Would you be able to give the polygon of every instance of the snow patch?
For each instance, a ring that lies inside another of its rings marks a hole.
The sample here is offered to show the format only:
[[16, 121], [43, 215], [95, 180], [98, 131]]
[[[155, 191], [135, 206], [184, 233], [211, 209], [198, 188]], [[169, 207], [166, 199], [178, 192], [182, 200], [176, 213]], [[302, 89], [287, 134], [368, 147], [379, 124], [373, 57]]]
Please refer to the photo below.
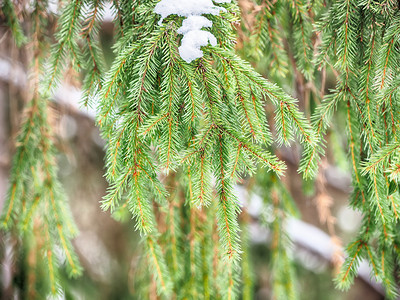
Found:
[[[214, 5], [212, 0], [161, 0], [155, 7], [154, 12], [161, 16], [159, 23], [160, 26], [165, 18], [173, 14], [188, 18], [183, 21], [182, 25], [177, 32], [183, 35], [179, 52], [182, 59], [189, 63], [194, 60], [203, 56], [203, 51], [199, 49], [201, 46], [205, 46], [209, 43], [214, 46], [218, 43], [214, 35], [207, 31], [200, 30], [203, 28], [212, 28], [212, 21], [201, 15], [206, 14], [218, 15], [221, 11], [225, 11], [225, 9]], [[232, 0], [214, 0], [215, 3], [228, 3]]]
[[[162, 16], [159, 24], [167, 17], [174, 14], [180, 16], [186, 17], [193, 16], [200, 16], [203, 14], [209, 14], [218, 15], [220, 11], [225, 11], [225, 9], [214, 5], [212, 0], [161, 0], [155, 7], [154, 12]], [[231, 0], [217, 0], [213, 2], [220, 3], [226, 3], [231, 2]]]
[[192, 15], [187, 18], [188, 19], [183, 20], [182, 26], [179, 28], [177, 32], [181, 34], [185, 34], [192, 30], [196, 29], [200, 29], [204, 27], [208, 28], [212, 27], [212, 21], [208, 20], [207, 18], [203, 16]]
[[201, 46], [205, 46], [209, 43], [213, 46], [217, 46], [217, 41], [214, 35], [209, 32], [200, 30], [191, 30], [185, 34], [181, 42], [181, 46], [178, 48], [180, 55], [182, 59], [189, 63], [194, 60], [203, 56], [203, 51], [199, 49]]

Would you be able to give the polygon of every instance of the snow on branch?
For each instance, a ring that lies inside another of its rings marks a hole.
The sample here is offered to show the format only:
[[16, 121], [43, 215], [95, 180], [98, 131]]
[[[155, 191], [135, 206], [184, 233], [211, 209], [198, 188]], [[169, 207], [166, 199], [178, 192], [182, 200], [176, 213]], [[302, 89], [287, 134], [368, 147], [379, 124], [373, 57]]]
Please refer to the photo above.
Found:
[[[201, 15], [208, 14], [217, 15], [226, 9], [217, 6], [210, 0], [161, 0], [155, 7], [154, 11], [161, 16], [159, 23], [160, 26], [164, 19], [170, 15], [176, 15], [188, 18], [183, 21], [182, 27], [178, 28], [178, 33], [183, 35], [179, 52], [182, 59], [189, 63], [194, 60], [203, 56], [203, 51], [199, 49], [202, 46], [206, 46], [209, 42], [213, 47], [218, 43], [214, 35], [210, 32], [201, 30], [203, 28], [212, 28], [212, 21]], [[231, 2], [231, 0], [216, 0], [215, 3], [226, 3]]]

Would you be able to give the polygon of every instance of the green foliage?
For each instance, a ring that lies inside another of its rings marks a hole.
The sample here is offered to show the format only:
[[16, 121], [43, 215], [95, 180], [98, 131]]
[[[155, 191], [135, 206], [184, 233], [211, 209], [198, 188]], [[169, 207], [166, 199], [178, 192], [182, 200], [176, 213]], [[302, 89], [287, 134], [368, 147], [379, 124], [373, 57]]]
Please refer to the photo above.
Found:
[[[178, 52], [179, 40], [177, 29], [183, 18], [172, 16], [161, 26], [157, 25], [152, 3], [138, 5], [138, 11], [120, 28], [122, 37], [117, 43], [117, 56], [103, 82], [100, 98], [98, 122], [105, 139], [109, 141], [107, 152], [107, 178], [112, 185], [103, 202], [103, 208], [115, 210], [122, 206], [128, 207], [136, 221], [136, 227], [142, 234], [149, 250], [159, 292], [169, 295], [171, 283], [174, 291], [181, 298], [185, 292], [176, 290], [180, 277], [176, 261], [183, 251], [167, 247], [166, 258], [173, 278], [164, 272], [164, 258], [161, 252], [154, 251], [158, 234], [152, 204], [153, 199], [164, 208], [167, 203], [168, 196], [158, 174], [170, 174], [181, 173], [186, 184], [183, 188], [187, 197], [185, 201], [191, 209], [210, 210], [215, 217], [219, 236], [218, 256], [220, 260], [216, 275], [222, 286], [206, 294], [219, 294], [228, 299], [235, 298], [238, 291], [235, 283], [241, 250], [237, 217], [241, 210], [233, 189], [234, 183], [245, 174], [253, 172], [257, 163], [281, 176], [286, 166], [270, 151], [272, 141], [263, 107], [266, 100], [270, 99], [276, 108], [276, 142], [288, 144], [297, 136], [300, 142], [313, 149], [318, 145], [307, 122], [298, 111], [296, 101], [252, 70], [251, 66], [235, 55], [232, 46], [234, 39], [233, 30], [228, 30], [236, 20], [234, 4], [227, 5], [228, 11], [220, 17], [212, 17], [214, 24], [211, 32], [217, 37], [220, 47], [203, 47], [204, 57], [189, 64], [181, 59]], [[189, 254], [189, 269], [198, 264], [196, 254]], [[174, 219], [169, 234], [177, 233]], [[133, 13], [120, 8], [122, 15]], [[130, 28], [135, 28], [141, 24], [145, 24], [131, 33]], [[178, 238], [175, 234], [169, 237], [174, 241]], [[197, 282], [196, 273], [192, 273], [193, 279]]]
[[[71, 277], [79, 276], [82, 272], [81, 267], [71, 243], [71, 239], [78, 233], [75, 226], [65, 198], [65, 194], [57, 177], [56, 155], [49, 102], [45, 95], [39, 93], [39, 79], [42, 73], [40, 67], [46, 54], [43, 50], [46, 45], [45, 32], [47, 24], [46, 19], [41, 18], [47, 9], [47, 4], [36, 0], [33, 4], [31, 28], [28, 35], [32, 38], [33, 54], [33, 71], [31, 100], [26, 105], [22, 119], [21, 129], [18, 134], [10, 178], [10, 185], [1, 219], [1, 228], [10, 234], [15, 234], [23, 246], [14, 246], [15, 255], [20, 258], [19, 265], [26, 270], [26, 277], [21, 279], [27, 282], [26, 286], [20, 286], [20, 294], [27, 299], [42, 299], [50, 295], [62, 295], [63, 291], [60, 273], [64, 268]], [[14, 33], [17, 41], [21, 39], [18, 33]], [[22, 270], [18, 271], [23, 274]]]
[[397, 260], [395, 233], [397, 227], [398, 191], [386, 170], [390, 165], [389, 155], [397, 149], [393, 144], [396, 140], [397, 115], [391, 113], [394, 105], [390, 100], [384, 100], [393, 79], [393, 75], [398, 69], [395, 46], [397, 35], [395, 30], [398, 19], [397, 9], [390, 1], [383, 7], [375, 3], [354, 2], [333, 3], [322, 22], [324, 40], [333, 40], [336, 48], [332, 54], [328, 49], [322, 49], [320, 55], [326, 58], [321, 62], [336, 61], [335, 66], [340, 73], [337, 90], [333, 94], [333, 98], [340, 97], [340, 103], [347, 103], [347, 108], [342, 104], [343, 109], [347, 109], [350, 154], [353, 171], [354, 192], [351, 201], [352, 205], [364, 214], [364, 224], [356, 241], [348, 247], [348, 257], [337, 280], [338, 287], [348, 288], [354, 277], [359, 259], [364, 258], [369, 260], [376, 277], [382, 281], [390, 298], [397, 295], [392, 269]]
[[[394, 298], [397, 294], [392, 267], [397, 264], [396, 239], [398, 202], [399, 196], [397, 186], [397, 169], [398, 146], [396, 130], [399, 124], [396, 97], [396, 74], [398, 70], [398, 18], [397, 5], [390, 1], [383, 3], [360, 1], [331, 1], [320, 19], [316, 24], [317, 35], [321, 37], [321, 43], [315, 50], [315, 68], [332, 67], [338, 74], [336, 88], [327, 94], [312, 116], [312, 122], [318, 136], [324, 136], [330, 123], [335, 121], [335, 111], [344, 112], [347, 116], [347, 126], [349, 157], [353, 173], [353, 185], [354, 191], [350, 200], [351, 205], [362, 212], [364, 219], [360, 234], [355, 241], [347, 249], [347, 258], [337, 279], [337, 285], [342, 288], [349, 288], [355, 277], [359, 261], [364, 258], [369, 261], [377, 279], [381, 280], [386, 289], [388, 297]], [[319, 15], [321, 11], [318, 6], [309, 15]], [[297, 62], [300, 57], [294, 56]], [[301, 32], [301, 26], [296, 28]], [[306, 79], [311, 79], [305, 74]]]
[[[158, 16], [153, 12], [156, 1], [136, 1], [132, 4], [113, 2], [116, 13], [117, 40], [114, 46], [116, 57], [109, 71], [105, 73], [98, 33], [99, 21], [103, 12], [103, 1], [66, 1], [59, 18], [53, 46], [39, 94], [39, 62], [46, 53], [41, 51], [46, 40], [39, 38], [47, 25], [37, 23], [33, 35], [36, 40], [36, 90], [29, 116], [22, 127], [21, 140], [14, 165], [8, 205], [3, 219], [6, 226], [20, 227], [20, 211], [26, 211], [25, 227], [31, 226], [37, 212], [47, 212], [51, 207], [53, 219], [37, 216], [56, 240], [50, 239], [46, 243], [50, 250], [58, 244], [63, 248], [71, 275], [79, 274], [79, 268], [69, 240], [75, 232], [60, 194], [60, 187], [56, 179], [50, 129], [46, 115], [47, 103], [44, 99], [58, 86], [65, 71], [71, 68], [83, 72], [84, 104], [98, 107], [98, 124], [107, 143], [106, 176], [111, 185], [102, 203], [102, 209], [109, 209], [122, 218], [124, 209], [130, 212], [143, 238], [145, 257], [140, 261], [150, 268], [140, 276], [142, 296], [152, 291], [152, 282], [156, 283], [158, 293], [168, 297], [174, 294], [179, 298], [189, 297], [195, 299], [202, 295], [207, 299], [218, 298], [237, 299], [240, 270], [239, 258], [242, 252], [238, 215], [241, 210], [234, 188], [235, 183], [248, 174], [253, 174], [258, 164], [280, 177], [286, 166], [273, 154], [274, 138], [278, 145], [288, 145], [296, 138], [312, 156], [299, 168], [309, 177], [316, 172], [315, 153], [321, 151], [309, 124], [299, 111], [295, 100], [255, 72], [250, 65], [234, 54], [235, 35], [232, 27], [238, 20], [238, 7], [234, 4], [223, 4], [227, 10], [216, 16], [208, 16], [213, 22], [212, 32], [218, 40], [218, 47], [203, 47], [204, 56], [190, 64], [181, 59], [178, 50], [181, 37], [176, 31], [183, 18], [172, 15], [161, 25], [157, 24]], [[273, 138], [268, 126], [264, 106], [269, 100], [275, 107], [276, 134]], [[58, 268], [54, 260], [48, 262], [52, 293], [59, 282], [54, 275]], [[247, 298], [251, 297], [249, 265], [243, 264]], [[13, 16], [10, 25], [18, 41], [17, 24]], [[22, 180], [21, 174], [41, 172], [30, 179]], [[42, 9], [37, 14], [43, 14], [47, 3], [36, 2]], [[34, 201], [28, 201], [26, 190], [30, 190]], [[38, 151], [26, 153], [27, 148], [33, 148]], [[35, 210], [42, 204], [46, 210]], [[301, 23], [301, 17], [292, 16]]]
[[24, 33], [15, 11], [14, 5], [12, 1], [13, 0], [4, 0], [1, 4], [1, 13], [6, 19], [7, 24], [11, 31], [15, 41], [16, 45], [20, 47], [21, 46], [25, 43], [26, 43], [26, 37]]
[[59, 83], [66, 65], [72, 60], [74, 65], [76, 65], [79, 69], [81, 65], [81, 60], [78, 47], [78, 35], [81, 29], [81, 24], [79, 20], [82, 16], [83, 2], [79, 0], [68, 2], [65, 6], [59, 20], [56, 36], [57, 42], [52, 48], [52, 55], [50, 56], [49, 69], [46, 73], [48, 77], [47, 91], [55, 87]]
[[[55, 164], [54, 146], [51, 140], [51, 131], [48, 122], [47, 102], [37, 95], [30, 102], [26, 110], [26, 116], [18, 137], [16, 152], [14, 158], [10, 181], [10, 188], [1, 221], [2, 229], [17, 231], [25, 244], [27, 254], [26, 263], [30, 272], [37, 272], [33, 279], [43, 272], [48, 275], [38, 282], [30, 280], [27, 293], [33, 297], [33, 294], [42, 293], [42, 297], [46, 295], [46, 289], [53, 294], [60, 293], [58, 270], [64, 259], [69, 276], [77, 276], [82, 272], [70, 240], [77, 232], [65, 202], [65, 195], [57, 178], [57, 168]], [[49, 285], [43, 290], [35, 285], [47, 281]], [[31, 255], [37, 256], [36, 263], [32, 265], [29, 261]], [[28, 242], [32, 236], [36, 239], [33, 243]], [[58, 253], [60, 248], [62, 252], [62, 257]], [[47, 271], [40, 271], [43, 267]]]
[[[319, 157], [324, 155], [324, 136], [337, 137], [339, 130], [345, 129], [348, 141], [346, 148], [354, 185], [349, 204], [363, 214], [363, 221], [357, 239], [347, 247], [347, 257], [336, 280], [337, 286], [346, 290], [353, 283], [361, 259], [369, 261], [375, 277], [384, 284], [389, 298], [397, 297], [396, 271], [400, 238], [396, 235], [400, 198], [398, 186], [400, 145], [398, 140], [399, 36], [400, 13], [394, 1], [253, 1], [257, 7], [254, 26], [244, 31], [251, 36], [242, 53], [247, 57], [256, 58], [268, 66], [268, 76], [295, 92], [311, 121], [300, 112], [298, 101], [255, 71], [250, 64], [235, 54], [236, 38], [234, 28], [238, 21], [239, 11], [236, 3], [223, 3], [224, 10], [218, 15], [206, 15], [214, 24], [209, 30], [217, 39], [217, 46], [202, 46], [203, 56], [189, 63], [181, 58], [178, 50], [182, 36], [177, 31], [184, 17], [170, 14], [161, 24], [154, 8], [158, 1], [113, 1], [112, 8], [116, 13], [114, 22], [116, 33], [114, 48], [115, 57], [108, 71], [105, 66], [99, 36], [99, 26], [105, 2], [98, 0], [72, 0], [66, 2], [58, 19], [57, 31], [39, 93], [39, 64], [46, 55], [45, 24], [40, 17], [47, 9], [47, 2], [35, 1], [33, 32], [26, 33], [35, 39], [35, 91], [19, 136], [11, 177], [9, 194], [2, 220], [4, 229], [15, 230], [28, 246], [26, 251], [39, 251], [47, 261], [36, 269], [40, 273], [45, 265], [49, 270], [49, 292], [58, 292], [57, 271], [63, 262], [53, 257], [54, 247], [62, 246], [68, 271], [74, 276], [81, 271], [69, 241], [75, 233], [56, 175], [54, 149], [47, 111], [49, 94], [55, 90], [67, 70], [82, 71], [83, 104], [97, 108], [97, 123], [106, 142], [106, 177], [110, 185], [101, 206], [122, 220], [128, 211], [142, 237], [143, 255], [139, 263], [137, 280], [138, 292], [143, 298], [150, 298], [155, 286], [159, 297], [183, 299], [232, 299], [253, 297], [248, 245], [242, 246], [248, 234], [240, 230], [239, 215], [242, 209], [234, 185], [258, 171], [257, 183], [264, 189], [253, 189], [264, 197], [264, 204], [273, 218], [264, 220], [271, 233], [271, 252], [272, 284], [275, 299], [296, 299], [296, 283], [289, 238], [284, 231], [287, 217], [296, 215], [296, 209], [280, 177], [284, 174], [285, 164], [274, 154], [277, 146], [301, 145], [303, 157], [299, 163], [299, 172], [308, 180], [317, 174]], [[2, 12], [19, 46], [26, 40], [11, 1], [2, 1]], [[26, 233], [37, 234], [38, 225], [44, 225], [44, 243], [32, 241]], [[336, 76], [336, 87], [326, 88], [326, 74]], [[335, 141], [335, 150], [342, 142]]]
[[265, 60], [269, 68], [269, 75], [280, 77], [285, 77], [300, 71], [310, 82], [314, 77], [315, 67], [313, 63], [313, 44], [315, 37], [313, 34], [313, 18], [318, 19], [324, 8], [321, 1], [314, 1], [311, 3], [302, 0], [288, 1], [269, 1], [259, 0], [254, 2], [258, 7], [259, 11], [256, 15], [255, 30], [250, 30], [248, 34], [250, 35], [250, 56]]
[[[348, 289], [357, 273], [357, 267], [361, 259], [369, 260], [375, 278], [381, 281], [385, 287], [389, 298], [396, 298], [397, 292], [394, 269], [398, 260], [396, 232], [398, 228], [398, 166], [399, 148], [397, 129], [399, 125], [397, 95], [398, 84], [396, 75], [399, 71], [398, 30], [399, 15], [397, 2], [389, 1], [378, 2], [362, 1], [314, 1], [304, 11], [301, 1], [280, 1], [272, 3], [268, 1], [256, 1], [260, 8], [256, 16], [258, 21], [252, 39], [255, 43], [244, 50], [249, 54], [262, 50], [263, 57], [277, 73], [275, 77], [285, 75], [290, 67], [295, 71], [297, 66], [304, 75], [305, 87], [311, 86], [309, 94], [304, 95], [304, 101], [311, 101], [306, 98], [312, 96], [317, 103], [311, 118], [317, 137], [322, 137], [332, 129], [328, 128], [332, 122], [342, 122], [345, 115], [348, 142], [349, 162], [353, 176], [353, 192], [350, 201], [353, 208], [359, 210], [363, 215], [363, 223], [358, 237], [347, 248], [347, 258], [336, 281], [338, 287]], [[318, 105], [320, 97], [325, 93], [324, 87], [327, 69], [331, 68], [337, 79], [336, 88], [329, 91]], [[306, 41], [312, 41], [311, 50], [302, 52], [309, 60], [303, 58], [299, 55], [302, 44], [297, 36], [307, 36]], [[301, 170], [307, 170], [307, 159], [324, 152], [315, 153], [306, 149]], [[285, 35], [278, 35], [279, 28], [290, 28]], [[315, 34], [304, 28], [316, 27]], [[286, 17], [288, 11], [292, 12], [293, 19]], [[308, 68], [304, 66], [307, 61], [312, 62]], [[302, 80], [296, 75], [296, 84]], [[321, 85], [320, 94], [315, 88]], [[291, 79], [284, 81], [291, 84]]]
[[261, 223], [270, 229], [271, 235], [270, 247], [271, 251], [271, 269], [272, 277], [271, 281], [273, 297], [276, 299], [299, 299], [297, 284], [297, 280], [295, 274], [291, 241], [286, 231], [286, 222], [288, 217], [294, 217], [298, 216], [298, 212], [293, 200], [285, 187], [276, 175], [272, 174], [264, 174], [260, 172], [258, 176], [258, 181], [260, 184], [260, 188], [258, 192], [263, 197], [265, 209], [261, 215]]

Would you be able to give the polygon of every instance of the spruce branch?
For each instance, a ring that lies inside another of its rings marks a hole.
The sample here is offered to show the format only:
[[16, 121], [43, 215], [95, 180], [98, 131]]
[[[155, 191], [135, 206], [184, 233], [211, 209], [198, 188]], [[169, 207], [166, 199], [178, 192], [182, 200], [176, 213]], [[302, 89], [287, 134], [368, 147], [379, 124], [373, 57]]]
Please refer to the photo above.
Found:
[[80, 51], [78, 46], [79, 34], [81, 27], [80, 19], [82, 15], [82, 8], [83, 4], [81, 0], [68, 2], [62, 13], [58, 22], [58, 28], [56, 37], [57, 43], [52, 48], [52, 53], [48, 68], [47, 77], [47, 86], [44, 92], [46, 93], [52, 90], [59, 84], [62, 74], [67, 62], [70, 60], [79, 68], [81, 67], [81, 62], [82, 60]]
[[11, 31], [13, 37], [17, 46], [20, 47], [27, 42], [27, 38], [24, 33], [23, 29], [17, 15], [15, 11], [14, 5], [12, 0], [4, 0], [3, 2], [2, 0], [1, 11], [2, 15], [6, 18], [7, 24], [9, 27]]

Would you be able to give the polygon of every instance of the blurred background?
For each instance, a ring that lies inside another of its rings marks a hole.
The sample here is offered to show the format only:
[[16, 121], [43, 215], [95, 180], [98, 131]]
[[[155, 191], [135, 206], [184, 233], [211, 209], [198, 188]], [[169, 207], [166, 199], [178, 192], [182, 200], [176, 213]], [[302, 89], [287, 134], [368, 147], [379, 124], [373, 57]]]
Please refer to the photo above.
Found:
[[[84, 270], [84, 275], [77, 279], [71, 279], [72, 292], [67, 298], [76, 299], [136, 299], [134, 282], [140, 257], [139, 236], [134, 230], [134, 224], [129, 220], [123, 223], [115, 221], [110, 214], [100, 209], [100, 202], [106, 191], [107, 183], [103, 177], [104, 169], [104, 143], [94, 122], [94, 112], [80, 107], [81, 91], [75, 74], [71, 74], [55, 94], [52, 105], [52, 111], [57, 138], [59, 177], [64, 185], [79, 232], [74, 244]], [[341, 246], [349, 242], [359, 228], [361, 217], [346, 205], [350, 189], [350, 175], [346, 167], [332, 163], [332, 152], [336, 149], [329, 149], [322, 165], [321, 172], [316, 182], [316, 188], [309, 189], [297, 173], [299, 154], [297, 149], [281, 148], [278, 155], [287, 162], [288, 169], [283, 179], [290, 191], [300, 211], [301, 220], [289, 219], [287, 231], [293, 243], [292, 249], [296, 264], [301, 299], [362, 299], [367, 300], [384, 299], [381, 286], [370, 280], [368, 264], [361, 264], [358, 277], [349, 292], [345, 293], [336, 290], [332, 281], [336, 267], [341, 259]], [[2, 208], [7, 189], [7, 180], [18, 130], [29, 84], [28, 71], [30, 63], [24, 51], [17, 49], [2, 19], [0, 19], [0, 208]], [[251, 258], [255, 275], [255, 299], [271, 299], [271, 292], [269, 284], [270, 272], [270, 254], [269, 250], [270, 234], [261, 221], [269, 213], [261, 204], [262, 200], [255, 194], [249, 195], [243, 186], [238, 186], [237, 191], [240, 199], [250, 216], [250, 234]], [[11, 288], [10, 275], [13, 271], [12, 256], [7, 242], [2, 236], [1, 251], [1, 297], [6, 300]], [[114, 31], [111, 15], [106, 12], [101, 29], [102, 44], [107, 62], [111, 63], [113, 56], [111, 49]], [[268, 76], [267, 68], [260, 62], [254, 66], [264, 75]], [[327, 77], [327, 87], [335, 85], [335, 77]], [[287, 91], [302, 101], [297, 89]], [[337, 136], [338, 144], [347, 137]], [[321, 214], [329, 219], [321, 223]]]

